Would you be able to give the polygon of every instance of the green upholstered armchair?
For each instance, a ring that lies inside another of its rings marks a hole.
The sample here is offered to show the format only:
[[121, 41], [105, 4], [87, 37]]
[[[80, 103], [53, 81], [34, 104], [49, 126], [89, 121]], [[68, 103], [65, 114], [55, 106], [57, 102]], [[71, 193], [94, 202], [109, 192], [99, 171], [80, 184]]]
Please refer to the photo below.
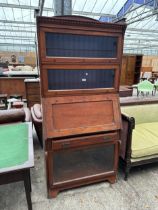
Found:
[[122, 163], [123, 163], [125, 171], [125, 180], [127, 180], [128, 175], [131, 168], [131, 167], [140, 165], [153, 162], [158, 160], [158, 104], [145, 104], [147, 105], [142, 105], [126, 106], [121, 108], [123, 125], [121, 133], [121, 148], [120, 157]]

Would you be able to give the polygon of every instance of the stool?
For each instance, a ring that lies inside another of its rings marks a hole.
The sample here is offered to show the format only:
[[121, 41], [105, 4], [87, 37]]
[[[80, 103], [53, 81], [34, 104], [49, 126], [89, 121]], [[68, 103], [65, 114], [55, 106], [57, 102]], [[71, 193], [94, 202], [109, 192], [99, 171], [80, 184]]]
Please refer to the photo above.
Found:
[[24, 104], [24, 103], [20, 101], [16, 101], [11, 104], [11, 108], [22, 108]]
[[22, 101], [23, 96], [21, 95], [16, 94], [14, 95], [10, 95], [10, 100], [11, 98], [20, 99]]
[[0, 94], [0, 109], [7, 109], [7, 94]]

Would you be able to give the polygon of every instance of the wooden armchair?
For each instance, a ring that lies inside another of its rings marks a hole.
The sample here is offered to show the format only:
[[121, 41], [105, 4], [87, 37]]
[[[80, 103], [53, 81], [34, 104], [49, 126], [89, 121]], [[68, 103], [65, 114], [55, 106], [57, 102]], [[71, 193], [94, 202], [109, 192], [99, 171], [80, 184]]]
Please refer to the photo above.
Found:
[[31, 107], [31, 111], [32, 121], [34, 125], [39, 141], [40, 144], [43, 149], [43, 139], [42, 124], [43, 120], [42, 111], [41, 104], [35, 104]]
[[128, 106], [121, 108], [122, 116], [122, 121], [123, 125], [121, 133], [121, 144], [120, 157], [121, 163], [123, 163], [125, 174], [125, 180], [127, 180], [130, 169], [135, 166], [151, 163], [157, 161], [158, 161], [158, 136], [157, 132], [158, 128], [158, 105], [156, 104], [148, 104], [144, 105]]

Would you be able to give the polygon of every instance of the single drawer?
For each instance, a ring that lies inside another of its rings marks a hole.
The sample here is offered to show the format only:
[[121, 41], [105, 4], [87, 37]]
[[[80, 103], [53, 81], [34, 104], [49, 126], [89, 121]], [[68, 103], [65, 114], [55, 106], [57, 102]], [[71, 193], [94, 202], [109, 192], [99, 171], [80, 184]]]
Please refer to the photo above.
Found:
[[51, 145], [53, 150], [59, 150], [72, 148], [81, 147], [92, 145], [94, 145], [104, 143], [108, 141], [112, 141], [119, 140], [119, 136], [118, 132], [112, 132], [114, 133], [102, 134], [92, 136], [88, 136], [72, 138], [68, 139], [60, 140], [52, 140], [52, 144]]

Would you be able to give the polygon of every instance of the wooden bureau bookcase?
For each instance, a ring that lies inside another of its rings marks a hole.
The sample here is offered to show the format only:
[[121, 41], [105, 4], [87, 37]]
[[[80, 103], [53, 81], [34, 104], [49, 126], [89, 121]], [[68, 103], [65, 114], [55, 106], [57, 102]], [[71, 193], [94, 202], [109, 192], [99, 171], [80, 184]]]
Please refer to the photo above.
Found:
[[120, 72], [121, 66], [124, 34], [126, 26], [123, 24], [102, 23], [96, 20], [88, 18], [75, 16], [50, 17], [37, 17], [38, 44], [40, 67], [42, 104], [43, 110], [43, 127], [47, 181], [48, 197], [55, 197], [60, 190], [66, 189], [96, 182], [107, 180], [111, 183], [115, 183], [117, 170], [119, 151], [119, 134], [121, 126], [121, 119], [118, 93], [119, 89]]

